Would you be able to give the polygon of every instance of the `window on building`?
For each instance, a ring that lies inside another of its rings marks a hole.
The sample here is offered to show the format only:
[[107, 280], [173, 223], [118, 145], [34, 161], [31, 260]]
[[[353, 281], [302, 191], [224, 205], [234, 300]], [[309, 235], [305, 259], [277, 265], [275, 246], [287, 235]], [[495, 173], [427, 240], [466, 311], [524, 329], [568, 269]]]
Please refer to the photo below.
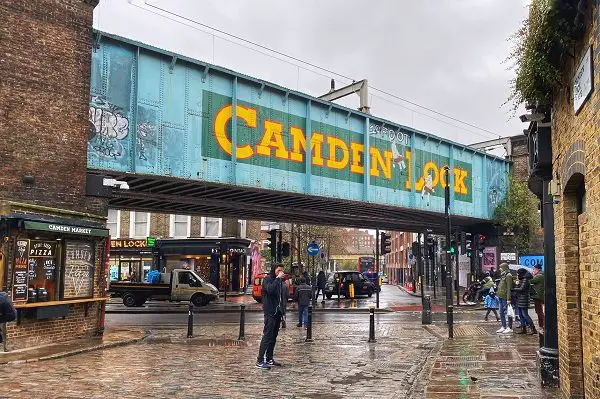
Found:
[[131, 212], [130, 221], [130, 237], [135, 238], [144, 238], [150, 236], [150, 213], [142, 212]]
[[222, 220], [219, 218], [204, 217], [202, 220], [202, 235], [205, 237], [220, 237], [222, 233]]
[[190, 236], [191, 224], [191, 217], [184, 215], [171, 215], [170, 220], [171, 218], [170, 229], [170, 236], [177, 238], [186, 238]]
[[108, 228], [110, 232], [110, 236], [113, 238], [119, 238], [120, 236], [120, 211], [113, 209], [109, 209], [108, 211], [107, 228]]
[[245, 220], [238, 220], [239, 230], [239, 237], [242, 238], [246, 238], [247, 236], [247, 221]]

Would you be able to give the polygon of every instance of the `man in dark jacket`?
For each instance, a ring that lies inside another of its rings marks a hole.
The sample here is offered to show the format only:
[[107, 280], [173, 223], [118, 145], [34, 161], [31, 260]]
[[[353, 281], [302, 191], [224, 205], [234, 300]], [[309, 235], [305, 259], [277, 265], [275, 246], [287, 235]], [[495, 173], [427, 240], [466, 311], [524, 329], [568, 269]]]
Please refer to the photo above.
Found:
[[[12, 321], [16, 319], [16, 311], [12, 302], [7, 293], [3, 292], [0, 292], [0, 325], [4, 323]], [[3, 330], [1, 325], [0, 328], [0, 343], [4, 342], [3, 341]]]
[[307, 284], [305, 278], [302, 276], [300, 285], [296, 289], [294, 293], [294, 299], [298, 304], [298, 314], [299, 320], [297, 326], [302, 328], [303, 324], [305, 328], [307, 327], [308, 307], [311, 301], [312, 297], [312, 290], [311, 286]]
[[538, 317], [538, 324], [541, 330], [544, 328], [544, 317], [545, 319], [544, 311], [545, 289], [545, 281], [544, 276], [541, 265], [536, 264], [533, 269], [533, 277], [531, 280], [531, 297], [534, 301], [535, 307], [535, 311]]
[[511, 290], [516, 293], [517, 306], [519, 314], [520, 324], [521, 330], [516, 333], [519, 334], [527, 334], [527, 326], [531, 328], [530, 335], [538, 334], [532, 320], [528, 313], [528, 309], [530, 300], [530, 284], [531, 274], [524, 268], [520, 268], [517, 272], [519, 280], [518, 284]]
[[256, 363], [256, 367], [260, 369], [270, 369], [271, 366], [282, 366], [272, 358], [277, 337], [281, 322], [282, 317], [285, 313], [285, 309], [287, 297], [284, 291], [287, 288], [283, 281], [284, 277], [283, 266], [274, 264], [273, 263], [270, 274], [263, 279], [262, 296], [262, 300], [264, 316], [264, 327], [258, 355]]
[[322, 269], [318, 274], [317, 279], [317, 289], [316, 298], [318, 301], [319, 293], [321, 292], [323, 296], [322, 301], [323, 304], [325, 301], [325, 294], [324, 290], [326, 285], [326, 277], [325, 273]]

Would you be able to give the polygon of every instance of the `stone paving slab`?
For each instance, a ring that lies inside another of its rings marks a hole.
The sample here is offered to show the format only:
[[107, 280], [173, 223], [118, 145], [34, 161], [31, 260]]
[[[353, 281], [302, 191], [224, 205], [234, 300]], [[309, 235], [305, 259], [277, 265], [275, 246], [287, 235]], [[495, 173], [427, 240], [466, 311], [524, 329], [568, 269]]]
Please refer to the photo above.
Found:
[[[367, 344], [368, 326], [345, 323], [334, 323], [314, 329], [314, 343], [304, 343], [305, 329], [290, 327], [280, 333], [280, 338], [275, 352], [277, 360], [286, 366], [266, 371], [254, 368], [262, 326], [257, 324], [248, 325], [245, 344], [227, 345], [225, 340], [219, 341], [222, 337], [231, 337], [231, 326], [216, 326], [197, 329], [194, 340], [184, 339], [184, 329], [158, 332], [149, 338], [137, 344], [37, 363], [0, 366], [0, 372], [6, 383], [0, 384], [0, 397], [17, 398], [45, 397], [60, 398], [304, 398], [334, 399], [350, 397], [371, 398], [422, 398], [424, 393], [423, 378], [442, 341], [416, 324], [382, 323], [377, 325], [377, 343]], [[61, 382], [59, 390], [49, 391], [57, 382]]]
[[[455, 327], [455, 336], [453, 340], [445, 340], [430, 372], [426, 392], [426, 398], [513, 398], [517, 399], [530, 398], [542, 399], [547, 398], [561, 398], [556, 390], [542, 388], [538, 379], [535, 361], [535, 354], [538, 348], [537, 336], [510, 334], [496, 334], [497, 324], [493, 323], [483, 323], [459, 324]], [[447, 328], [444, 323], [429, 327], [433, 332], [447, 336]], [[456, 335], [457, 330], [462, 332]]]

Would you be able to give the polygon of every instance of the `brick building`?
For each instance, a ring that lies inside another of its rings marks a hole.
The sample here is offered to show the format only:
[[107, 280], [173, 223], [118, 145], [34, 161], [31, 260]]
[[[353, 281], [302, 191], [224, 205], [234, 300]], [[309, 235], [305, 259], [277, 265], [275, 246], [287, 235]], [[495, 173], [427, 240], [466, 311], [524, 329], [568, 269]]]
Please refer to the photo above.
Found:
[[[111, 281], [129, 280], [134, 281], [144, 281], [147, 274], [153, 267], [169, 273], [172, 268], [185, 266], [193, 269], [202, 277], [217, 286], [220, 290], [235, 291], [243, 290], [248, 283], [252, 266], [250, 257], [247, 250], [250, 243], [260, 241], [260, 222], [223, 218], [128, 211], [109, 209], [108, 213], [107, 226], [110, 232], [111, 244], [109, 277]], [[226, 242], [232, 254], [229, 259], [231, 267], [225, 268], [215, 250], [222, 242]], [[149, 248], [147, 241], [148, 236], [156, 239], [156, 244]], [[249, 230], [253, 237], [247, 235]]]
[[106, 204], [103, 200], [86, 196], [86, 164], [92, 40], [92, 13], [99, 0], [33, 0], [17, 2], [1, 2], [0, 7], [0, 108], [0, 160], [0, 233], [3, 239], [0, 245], [0, 286], [12, 296], [19, 314], [18, 323], [9, 323], [5, 349], [15, 349], [97, 334], [102, 331], [105, 281], [105, 258], [108, 241], [105, 226]]
[[390, 232], [391, 236], [391, 252], [385, 256], [386, 271], [391, 283], [400, 283], [409, 280], [412, 276], [412, 269], [410, 264], [408, 255], [411, 250], [411, 245], [415, 238], [415, 234], [404, 232]]
[[[546, 264], [555, 259], [555, 280], [558, 359], [561, 390], [565, 398], [600, 398], [598, 379], [600, 372], [600, 317], [600, 275], [597, 270], [600, 257], [600, 236], [596, 234], [600, 226], [600, 182], [598, 178], [600, 163], [600, 93], [599, 88], [600, 54], [597, 50], [600, 43], [600, 10], [597, 2], [580, 2], [589, 6], [576, 8], [584, 33], [569, 50], [571, 54], [562, 65], [564, 85], [553, 91], [551, 109], [539, 106], [530, 113], [545, 116], [543, 120], [532, 120], [526, 133], [529, 138], [531, 175], [529, 181], [529, 188], [542, 199], [546, 209], [552, 210], [545, 219], [546, 249]], [[567, 24], [573, 24], [573, 19], [568, 15]], [[542, 376], [545, 371], [542, 363]]]

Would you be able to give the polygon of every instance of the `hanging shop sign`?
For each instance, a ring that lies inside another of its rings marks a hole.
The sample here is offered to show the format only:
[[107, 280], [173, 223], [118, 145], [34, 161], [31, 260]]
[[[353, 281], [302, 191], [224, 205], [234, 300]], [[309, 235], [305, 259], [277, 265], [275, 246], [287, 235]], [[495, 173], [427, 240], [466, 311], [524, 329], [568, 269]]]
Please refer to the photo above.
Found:
[[574, 76], [573, 85], [573, 104], [575, 113], [578, 113], [581, 108], [586, 101], [588, 99], [593, 87], [593, 75], [592, 66], [591, 47], [589, 47], [582, 59]]
[[50, 232], [81, 235], [103, 237], [107, 237], [109, 234], [109, 230], [105, 229], [94, 228], [82, 226], [76, 226], [53, 223], [32, 221], [25, 221], [24, 224], [25, 229], [30, 230], [46, 231]]
[[112, 249], [141, 249], [148, 248], [147, 244], [147, 240], [143, 239], [139, 240], [127, 239], [117, 239], [115, 240], [111, 240], [110, 245]]

